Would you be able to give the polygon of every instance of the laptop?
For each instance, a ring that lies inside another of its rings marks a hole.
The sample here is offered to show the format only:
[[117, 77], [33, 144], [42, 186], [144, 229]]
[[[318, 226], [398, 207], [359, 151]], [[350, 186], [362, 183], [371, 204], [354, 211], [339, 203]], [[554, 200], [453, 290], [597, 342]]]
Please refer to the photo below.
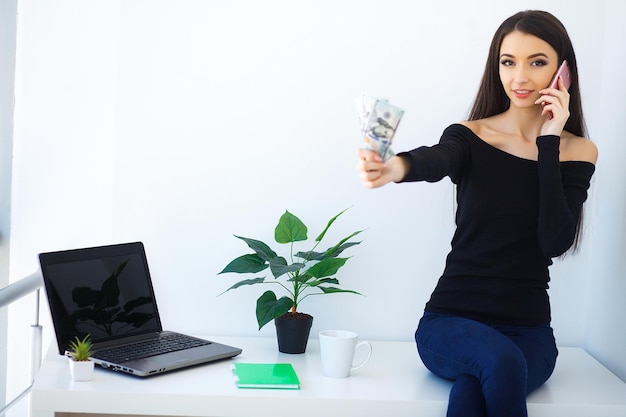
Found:
[[141, 242], [41, 253], [39, 257], [45, 290], [49, 303], [59, 354], [64, 355], [69, 348], [69, 342], [76, 337], [82, 338], [89, 335], [93, 343], [94, 353], [92, 358], [100, 367], [141, 377], [150, 376], [174, 370], [233, 357], [241, 353], [243, 349], [163, 329], [158, 310], [144, 247]]

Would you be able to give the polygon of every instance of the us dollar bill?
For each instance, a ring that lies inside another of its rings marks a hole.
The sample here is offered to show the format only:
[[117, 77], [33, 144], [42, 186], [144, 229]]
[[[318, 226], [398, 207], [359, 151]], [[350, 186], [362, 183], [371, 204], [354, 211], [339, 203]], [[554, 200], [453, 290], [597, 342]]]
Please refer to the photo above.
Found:
[[385, 162], [395, 155], [391, 147], [392, 142], [400, 122], [404, 114], [403, 110], [389, 103], [387, 99], [362, 94], [357, 101], [357, 114], [365, 144], [365, 148], [377, 152]]

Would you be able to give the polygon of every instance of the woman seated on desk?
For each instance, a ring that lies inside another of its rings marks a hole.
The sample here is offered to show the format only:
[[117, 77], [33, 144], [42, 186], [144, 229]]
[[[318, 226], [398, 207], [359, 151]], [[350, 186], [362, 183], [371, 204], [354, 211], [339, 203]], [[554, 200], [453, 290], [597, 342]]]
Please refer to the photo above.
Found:
[[[494, 35], [480, 88], [468, 120], [446, 128], [438, 144], [401, 153], [384, 163], [377, 153], [363, 149], [359, 150], [359, 170], [364, 185], [372, 189], [392, 182], [437, 181], [449, 176], [456, 186], [457, 198], [456, 229], [443, 273], [426, 306], [415, 336], [420, 358], [433, 373], [454, 381], [448, 405], [448, 416], [527, 417], [526, 396], [545, 382], [553, 372], [558, 352], [553, 334], [547, 290], [552, 259], [577, 246], [582, 219], [582, 209], [595, 167], [598, 149], [586, 136], [580, 93], [576, 60], [569, 36], [560, 21], [545, 11], [524, 11], [506, 19]], [[569, 92], [560, 76], [555, 87], [548, 87], [564, 59], [569, 63], [571, 86]]]

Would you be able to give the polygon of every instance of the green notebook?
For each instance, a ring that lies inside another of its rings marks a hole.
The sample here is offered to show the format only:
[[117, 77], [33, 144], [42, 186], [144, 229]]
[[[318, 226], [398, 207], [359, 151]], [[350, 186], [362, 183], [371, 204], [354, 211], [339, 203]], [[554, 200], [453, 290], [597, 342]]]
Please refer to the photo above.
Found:
[[232, 366], [236, 384], [238, 388], [253, 388], [276, 389], [300, 389], [300, 383], [297, 375], [293, 367], [290, 363], [245, 363], [235, 362]]

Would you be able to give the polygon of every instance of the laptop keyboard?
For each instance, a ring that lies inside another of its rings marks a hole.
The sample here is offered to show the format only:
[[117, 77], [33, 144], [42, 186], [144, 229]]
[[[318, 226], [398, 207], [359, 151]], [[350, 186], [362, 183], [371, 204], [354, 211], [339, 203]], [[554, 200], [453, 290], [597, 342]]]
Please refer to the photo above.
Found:
[[201, 346], [211, 344], [211, 342], [186, 335], [177, 333], [166, 333], [155, 339], [135, 343], [128, 345], [102, 350], [95, 352], [94, 357], [113, 363], [120, 363], [125, 361], [143, 358], [182, 350]]

